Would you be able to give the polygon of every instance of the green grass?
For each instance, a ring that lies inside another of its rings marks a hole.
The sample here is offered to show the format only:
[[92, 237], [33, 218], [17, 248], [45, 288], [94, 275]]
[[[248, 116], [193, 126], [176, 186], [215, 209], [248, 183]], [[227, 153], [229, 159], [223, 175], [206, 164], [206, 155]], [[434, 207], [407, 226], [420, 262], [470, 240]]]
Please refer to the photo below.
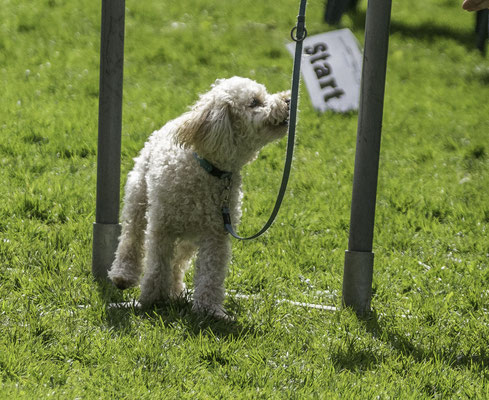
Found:
[[[230, 292], [225, 305], [236, 317], [235, 324], [197, 318], [185, 302], [146, 313], [133, 308], [110, 308], [110, 302], [136, 300], [138, 288], [122, 293], [94, 282], [91, 276], [91, 232], [94, 219], [98, 97], [100, 3], [91, 1], [41, 0], [34, 2], [7, 0], [0, 5], [0, 297], [0, 399], [149, 398], [348, 398], [489, 398], [489, 240], [489, 143], [489, 62], [473, 48], [473, 15], [462, 11], [459, 2], [445, 0], [394, 2], [393, 7], [374, 247], [375, 255], [373, 318], [359, 321], [351, 311], [326, 312], [276, 302], [285, 299], [340, 307], [343, 261], [347, 243], [357, 115], [316, 114], [303, 90], [295, 161], [288, 193], [276, 223], [264, 238], [248, 243], [233, 242], [233, 258], [226, 284]], [[123, 181], [147, 135], [181, 113], [217, 78], [241, 74], [265, 83], [272, 92], [289, 87], [292, 61], [284, 46], [296, 18], [299, 1], [127, 1], [122, 162]], [[272, 205], [280, 179], [285, 141], [265, 149], [257, 161], [246, 168], [244, 216], [240, 233], [251, 233], [264, 224]], [[321, 22], [324, 1], [309, 1], [307, 26], [311, 35], [330, 29]], [[362, 1], [358, 15], [343, 20], [362, 43], [366, 2]]]

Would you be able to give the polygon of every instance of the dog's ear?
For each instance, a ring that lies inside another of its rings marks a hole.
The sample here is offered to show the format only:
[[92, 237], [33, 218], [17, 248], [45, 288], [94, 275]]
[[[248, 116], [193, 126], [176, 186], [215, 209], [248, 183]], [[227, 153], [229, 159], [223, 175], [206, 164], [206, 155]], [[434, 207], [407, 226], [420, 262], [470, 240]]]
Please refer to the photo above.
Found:
[[201, 151], [207, 153], [214, 153], [222, 151], [231, 151], [233, 142], [232, 131], [232, 126], [229, 103], [222, 99], [218, 100], [214, 99], [210, 101], [204, 97], [185, 115], [183, 122], [178, 128], [176, 134], [177, 143], [186, 148], [192, 147], [197, 151]]

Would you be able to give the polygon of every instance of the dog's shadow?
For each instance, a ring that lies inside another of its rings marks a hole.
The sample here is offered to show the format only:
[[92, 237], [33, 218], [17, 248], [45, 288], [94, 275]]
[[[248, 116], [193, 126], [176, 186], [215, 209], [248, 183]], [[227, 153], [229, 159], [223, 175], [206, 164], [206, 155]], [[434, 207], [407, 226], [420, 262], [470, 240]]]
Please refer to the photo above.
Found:
[[[150, 307], [143, 307], [135, 300], [127, 301], [127, 296], [108, 282], [99, 282], [99, 293], [105, 304], [105, 318], [109, 326], [114, 329], [129, 334], [134, 334], [137, 329], [137, 324], [134, 324], [134, 318], [149, 321], [152, 325], [182, 330], [195, 337], [206, 331], [211, 332], [215, 336], [220, 338], [241, 336], [256, 333], [255, 327], [248, 325], [244, 325], [238, 322], [234, 318], [224, 319], [194, 312], [192, 308], [191, 295], [187, 294], [178, 300], [160, 304]], [[231, 316], [239, 314], [239, 304], [231, 301], [228, 307]]]

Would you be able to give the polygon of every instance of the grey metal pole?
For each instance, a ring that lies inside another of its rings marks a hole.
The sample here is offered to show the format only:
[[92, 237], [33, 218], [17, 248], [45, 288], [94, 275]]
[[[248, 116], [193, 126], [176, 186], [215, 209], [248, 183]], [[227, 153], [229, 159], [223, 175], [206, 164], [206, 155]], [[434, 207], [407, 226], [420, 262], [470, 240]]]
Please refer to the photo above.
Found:
[[95, 278], [102, 279], [107, 278], [107, 272], [113, 260], [121, 228], [119, 223], [120, 181], [121, 137], [122, 113], [122, 101], [124, 42], [125, 0], [102, 0], [101, 46], [98, 139], [97, 176], [96, 221], [93, 226], [92, 272]]
[[353, 185], [349, 241], [345, 257], [343, 284], [343, 305], [354, 309], [359, 316], [364, 316], [370, 312], [373, 272], [374, 254], [372, 250], [380, 148], [387, 58], [391, 9], [392, 0], [369, 0], [367, 9], [362, 77]]

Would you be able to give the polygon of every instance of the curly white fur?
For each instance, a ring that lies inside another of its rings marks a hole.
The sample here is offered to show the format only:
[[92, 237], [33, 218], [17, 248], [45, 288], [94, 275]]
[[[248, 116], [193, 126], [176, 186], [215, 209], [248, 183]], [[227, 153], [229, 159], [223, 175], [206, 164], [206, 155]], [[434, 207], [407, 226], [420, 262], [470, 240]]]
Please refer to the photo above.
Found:
[[193, 256], [197, 252], [193, 309], [225, 318], [226, 313], [222, 305], [224, 297], [224, 282], [231, 254], [230, 239], [224, 228], [220, 209], [226, 182], [206, 172], [193, 155], [194, 151], [221, 170], [232, 172], [229, 205], [233, 224], [237, 225], [241, 216], [241, 167], [253, 160], [264, 145], [283, 136], [286, 132], [288, 114], [289, 92], [268, 94], [264, 86], [246, 78], [234, 77], [216, 81], [209, 92], [203, 94], [190, 111], [171, 121], [153, 133], [136, 159], [134, 169], [128, 174], [122, 213], [122, 231], [114, 262], [108, 274], [115, 285], [122, 289], [137, 285], [145, 267], [141, 283], [141, 304], [148, 305], [179, 297], [185, 289], [183, 278]]

